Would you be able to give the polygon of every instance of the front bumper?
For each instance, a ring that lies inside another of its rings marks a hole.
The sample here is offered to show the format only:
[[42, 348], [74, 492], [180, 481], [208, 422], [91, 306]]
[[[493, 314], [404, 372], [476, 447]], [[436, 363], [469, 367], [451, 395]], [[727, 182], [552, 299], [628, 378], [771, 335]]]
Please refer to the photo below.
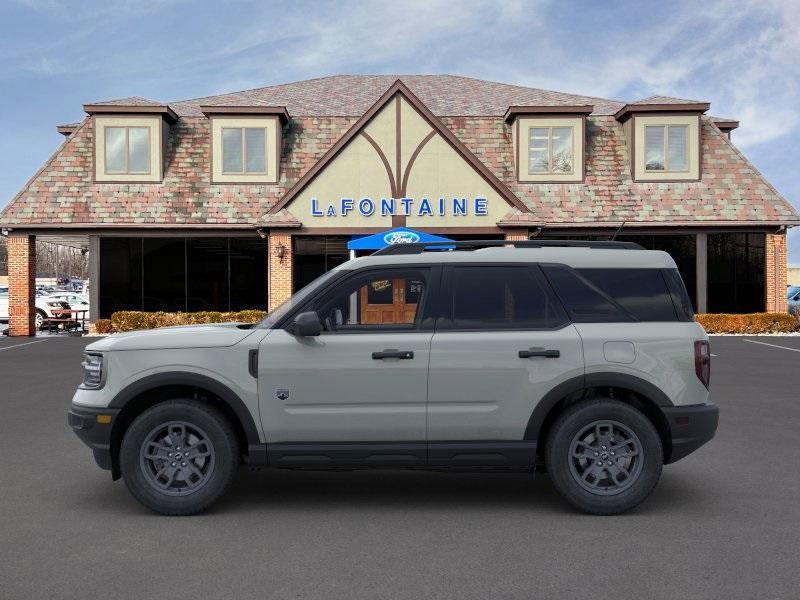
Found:
[[665, 463], [669, 464], [677, 461], [691, 453], [713, 438], [717, 430], [719, 415], [719, 409], [713, 402], [708, 404], [668, 407], [662, 408], [668, 423], [671, 439], [671, 451]]
[[67, 422], [79, 438], [92, 449], [95, 461], [103, 469], [112, 471], [111, 442], [111, 437], [114, 421], [119, 413], [119, 409], [99, 408], [90, 408], [72, 404], [67, 415]]

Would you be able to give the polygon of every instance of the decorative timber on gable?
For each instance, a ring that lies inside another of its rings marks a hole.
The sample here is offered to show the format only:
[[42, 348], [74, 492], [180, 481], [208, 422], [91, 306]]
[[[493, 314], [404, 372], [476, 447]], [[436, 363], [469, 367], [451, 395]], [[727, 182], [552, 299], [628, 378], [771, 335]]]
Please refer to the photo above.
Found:
[[277, 213], [292, 215], [307, 226], [343, 227], [362, 226], [380, 227], [392, 225], [391, 217], [402, 215], [412, 227], [429, 225], [442, 227], [483, 225], [493, 227], [512, 209], [529, 213], [527, 206], [476, 157], [401, 81], [397, 80], [381, 97], [284, 196], [265, 216], [264, 222], [269, 223]]

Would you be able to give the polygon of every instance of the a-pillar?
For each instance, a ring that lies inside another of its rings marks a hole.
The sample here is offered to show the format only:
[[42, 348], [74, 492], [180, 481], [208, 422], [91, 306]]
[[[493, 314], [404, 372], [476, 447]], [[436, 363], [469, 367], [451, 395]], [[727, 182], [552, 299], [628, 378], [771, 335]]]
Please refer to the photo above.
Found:
[[292, 235], [289, 231], [273, 230], [269, 232], [268, 245], [268, 310], [271, 311], [291, 296], [293, 289], [293, 255]]
[[35, 236], [31, 235], [11, 233], [7, 239], [9, 284], [9, 336], [30, 336], [35, 335], [35, 287], [36, 265]]
[[788, 308], [786, 291], [787, 287], [787, 246], [785, 233], [779, 234], [767, 234], [765, 242], [765, 310], [769, 312], [787, 312]]

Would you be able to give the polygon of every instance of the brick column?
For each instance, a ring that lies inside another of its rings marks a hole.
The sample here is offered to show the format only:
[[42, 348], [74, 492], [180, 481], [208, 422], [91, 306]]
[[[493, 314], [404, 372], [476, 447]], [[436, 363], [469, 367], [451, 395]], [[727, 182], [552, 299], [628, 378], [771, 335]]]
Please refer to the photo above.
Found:
[[7, 238], [9, 285], [9, 336], [35, 336], [35, 287], [36, 265], [35, 236], [31, 235], [12, 234]]
[[[268, 311], [272, 310], [291, 296], [293, 285], [292, 269], [293, 259], [292, 236], [290, 232], [277, 230], [269, 232], [268, 251]], [[282, 259], [277, 256], [280, 245], [284, 248], [284, 254]]]
[[528, 240], [529, 234], [528, 229], [512, 229], [505, 232], [505, 240], [510, 241], [523, 241]]
[[786, 234], [766, 234], [765, 247], [765, 310], [769, 312], [787, 312], [788, 308], [786, 295], [787, 281], [787, 253]]

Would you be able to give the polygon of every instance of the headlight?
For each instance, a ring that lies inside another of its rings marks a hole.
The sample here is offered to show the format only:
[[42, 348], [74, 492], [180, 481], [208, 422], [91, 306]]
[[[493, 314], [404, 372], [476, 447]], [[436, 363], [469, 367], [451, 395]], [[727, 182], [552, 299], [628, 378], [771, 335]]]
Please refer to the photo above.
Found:
[[98, 389], [102, 386], [103, 376], [103, 356], [98, 354], [90, 354], [86, 353], [82, 362], [83, 372], [83, 380], [82, 387], [92, 389]]
[[61, 307], [61, 303], [59, 302], [53, 302], [50, 301], [46, 302], [46, 305], [52, 307]]

